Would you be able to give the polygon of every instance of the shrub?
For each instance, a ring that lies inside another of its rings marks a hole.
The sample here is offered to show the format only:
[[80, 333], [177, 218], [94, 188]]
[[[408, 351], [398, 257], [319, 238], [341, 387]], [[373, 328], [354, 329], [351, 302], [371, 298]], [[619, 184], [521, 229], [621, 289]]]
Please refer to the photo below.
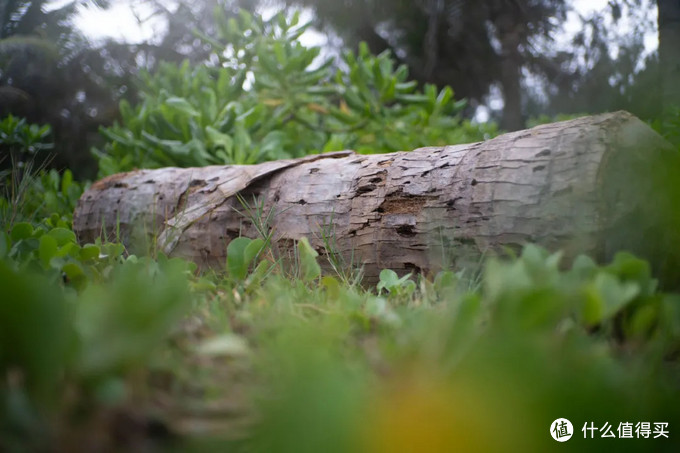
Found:
[[101, 175], [138, 168], [151, 168], [163, 166], [203, 166], [211, 164], [250, 164], [273, 159], [297, 157], [308, 154], [352, 148], [362, 153], [407, 150], [419, 147], [479, 141], [495, 133], [495, 127], [475, 125], [459, 117], [464, 101], [454, 102], [452, 90], [447, 87], [439, 91], [431, 84], [419, 89], [415, 81], [409, 81], [406, 66], [396, 67], [388, 52], [374, 57], [363, 44], [357, 54], [347, 50], [339, 63], [329, 59], [320, 62], [320, 47], [304, 47], [297, 39], [308, 26], [298, 24], [298, 14], [288, 20], [282, 13], [267, 21], [242, 10], [237, 18], [226, 18], [224, 11], [216, 8], [215, 19], [219, 26], [215, 36], [200, 36], [214, 48], [215, 64], [189, 65], [161, 64], [156, 74], [143, 73], [140, 82], [141, 102], [135, 106], [121, 102], [121, 123], [100, 131], [109, 141], [103, 150], [93, 150], [99, 161]]

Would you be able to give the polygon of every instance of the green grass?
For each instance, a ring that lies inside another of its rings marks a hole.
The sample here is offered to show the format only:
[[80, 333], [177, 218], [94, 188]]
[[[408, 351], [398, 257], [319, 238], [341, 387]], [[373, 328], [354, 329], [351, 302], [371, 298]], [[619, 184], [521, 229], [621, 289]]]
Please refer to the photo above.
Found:
[[[0, 269], [3, 291], [0, 342], [3, 450], [17, 451], [57, 444], [132, 449], [149, 442], [162, 449], [209, 451], [355, 451], [552, 450], [558, 445], [549, 435], [550, 422], [559, 417], [569, 418], [577, 429], [570, 445], [587, 450], [601, 449], [600, 440], [584, 440], [581, 428], [587, 422], [617, 424], [621, 422], [670, 422], [671, 435], [680, 414], [677, 357], [680, 346], [680, 297], [657, 292], [647, 263], [622, 253], [608, 266], [597, 266], [583, 256], [566, 272], [558, 267], [559, 257], [530, 245], [520, 257], [508, 260], [486, 259], [481, 276], [467, 279], [464, 273], [442, 272], [432, 281], [419, 277], [400, 279], [384, 271], [378, 289], [345, 284], [341, 276], [317, 274], [315, 258], [302, 241], [298, 250], [299, 268], [291, 276], [265, 249], [249, 253], [253, 260], [236, 263], [225, 273], [198, 275], [194, 266], [184, 261], [109, 254], [78, 261], [87, 277], [77, 282], [55, 278], [60, 260], [35, 257], [24, 249], [24, 261], [8, 255]], [[671, 440], [617, 440], [617, 449], [671, 449]], [[10, 235], [10, 250], [30, 246], [33, 235]], [[264, 262], [268, 271], [256, 276]]]

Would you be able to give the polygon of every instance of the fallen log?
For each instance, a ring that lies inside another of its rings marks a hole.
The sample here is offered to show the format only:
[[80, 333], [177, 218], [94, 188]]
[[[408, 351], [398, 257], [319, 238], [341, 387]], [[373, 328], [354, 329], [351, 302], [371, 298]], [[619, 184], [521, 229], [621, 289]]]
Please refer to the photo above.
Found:
[[[80, 241], [88, 243], [103, 235], [120, 239], [132, 250], [151, 241], [168, 255], [186, 257], [205, 267], [223, 268], [229, 242], [240, 235], [255, 238], [260, 234], [236, 195], [247, 201], [258, 199], [264, 213], [273, 212], [270, 224], [278, 248], [292, 251], [296, 240], [306, 236], [323, 258], [335, 253], [356, 265], [363, 266], [367, 281], [374, 281], [383, 267], [405, 272], [435, 271], [445, 265], [462, 266], [479, 261], [479, 256], [530, 242], [565, 251], [568, 258], [583, 252], [603, 261], [623, 249], [675, 266], [677, 245], [677, 216], [663, 215], [679, 206], [673, 177], [680, 174], [676, 150], [643, 122], [624, 111], [534, 127], [473, 144], [427, 148], [389, 154], [361, 155], [346, 151], [246, 166], [220, 166], [139, 170], [111, 176], [94, 183], [81, 197], [74, 215], [74, 229]], [[325, 250], [323, 237], [332, 238], [334, 251]]]

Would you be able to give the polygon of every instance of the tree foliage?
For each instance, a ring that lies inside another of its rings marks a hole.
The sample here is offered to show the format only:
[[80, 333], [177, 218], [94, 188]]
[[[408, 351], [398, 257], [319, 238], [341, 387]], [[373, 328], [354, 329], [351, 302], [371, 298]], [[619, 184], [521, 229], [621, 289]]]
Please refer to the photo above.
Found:
[[365, 40], [374, 53], [389, 49], [407, 65], [416, 79], [422, 83], [433, 83], [439, 86], [450, 85], [460, 97], [469, 99], [476, 105], [482, 103], [494, 84], [500, 87], [505, 101], [504, 114], [501, 126], [507, 129], [520, 129], [523, 123], [521, 108], [521, 69], [530, 67], [536, 71], [548, 71], [561, 56], [544, 55], [534, 46], [537, 40], [551, 40], [554, 32], [565, 18], [568, 4], [563, 0], [526, 1], [522, 0], [498, 0], [482, 2], [470, 0], [430, 0], [409, 2], [395, 1], [353, 0], [343, 2], [308, 0], [290, 0], [286, 3], [307, 6], [315, 12], [320, 27], [330, 26], [342, 36], [345, 44], [352, 47]]
[[129, 92], [131, 71], [129, 63], [126, 68], [124, 55], [116, 54], [115, 46], [95, 47], [73, 27], [72, 20], [80, 7], [102, 7], [108, 5], [106, 1], [84, 0], [70, 1], [55, 9], [48, 0], [11, 0], [0, 4], [0, 117], [10, 114], [26, 118], [32, 122], [50, 124], [55, 136], [54, 156], [51, 164], [58, 168], [71, 167], [80, 176], [93, 175], [93, 161], [87, 152], [90, 145], [98, 139], [97, 130], [101, 124], [109, 124], [117, 114], [118, 101]]
[[298, 24], [298, 15], [288, 19], [282, 13], [266, 20], [242, 10], [237, 18], [229, 17], [222, 9], [216, 8], [215, 17], [218, 28], [215, 36], [201, 35], [215, 50], [218, 65], [162, 64], [155, 73], [143, 72], [141, 88], [142, 101], [133, 107], [125, 101], [121, 105], [122, 123], [101, 130], [110, 142], [98, 152], [101, 174], [140, 168], [167, 166], [199, 166], [211, 164], [245, 164], [280, 158], [297, 157], [310, 153], [354, 148], [359, 152], [385, 152], [479, 140], [494, 132], [494, 128], [473, 125], [457, 116], [464, 104], [453, 102], [453, 91], [448, 87], [438, 90], [431, 84], [419, 91], [416, 81], [408, 81], [408, 69], [404, 66], [397, 67], [388, 51], [373, 57], [366, 46], [361, 46], [358, 54], [348, 51], [342, 57], [343, 70], [332, 71], [333, 60], [319, 61], [319, 47], [306, 48], [297, 39], [308, 26]]

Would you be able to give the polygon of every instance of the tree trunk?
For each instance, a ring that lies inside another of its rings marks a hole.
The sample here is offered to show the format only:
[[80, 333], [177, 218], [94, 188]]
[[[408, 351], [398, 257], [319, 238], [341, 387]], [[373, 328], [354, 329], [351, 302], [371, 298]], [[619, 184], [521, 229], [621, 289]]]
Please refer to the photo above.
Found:
[[508, 131], [516, 131], [524, 128], [524, 122], [522, 114], [521, 83], [521, 65], [520, 44], [523, 33], [524, 24], [518, 23], [515, 17], [515, 11], [502, 12], [495, 23], [498, 30], [498, 36], [501, 46], [501, 75], [500, 79], [504, 104], [500, 127]]
[[284, 251], [292, 251], [295, 241], [305, 236], [324, 258], [330, 253], [324, 247], [323, 232], [335, 242], [335, 252], [363, 268], [368, 282], [374, 282], [383, 267], [402, 272], [435, 271], [446, 265], [461, 266], [478, 263], [481, 256], [532, 241], [552, 249], [562, 248], [570, 258], [583, 251], [598, 259], [610, 258], [617, 250], [626, 249], [668, 264], [671, 251], [680, 250], [675, 227], [664, 213], [677, 210], [677, 189], [669, 188], [680, 171], [677, 152], [642, 121], [623, 111], [546, 125], [507, 134], [485, 142], [376, 155], [358, 155], [348, 151], [246, 166], [214, 166], [202, 168], [141, 170], [111, 176], [93, 184], [80, 200], [74, 215], [74, 228], [81, 242], [92, 242], [104, 232], [111, 240], [118, 231], [121, 239], [130, 248], [151, 240], [165, 253], [194, 260], [202, 266], [223, 268], [227, 245], [236, 236], [258, 237], [257, 231], [235, 194], [252, 203], [253, 195], [262, 201], [265, 216], [272, 209], [271, 225], [276, 243]]
[[658, 8], [659, 52], [659, 65], [661, 69], [663, 101], [665, 107], [673, 106], [680, 107], [680, 0], [658, 0], [657, 4]]

